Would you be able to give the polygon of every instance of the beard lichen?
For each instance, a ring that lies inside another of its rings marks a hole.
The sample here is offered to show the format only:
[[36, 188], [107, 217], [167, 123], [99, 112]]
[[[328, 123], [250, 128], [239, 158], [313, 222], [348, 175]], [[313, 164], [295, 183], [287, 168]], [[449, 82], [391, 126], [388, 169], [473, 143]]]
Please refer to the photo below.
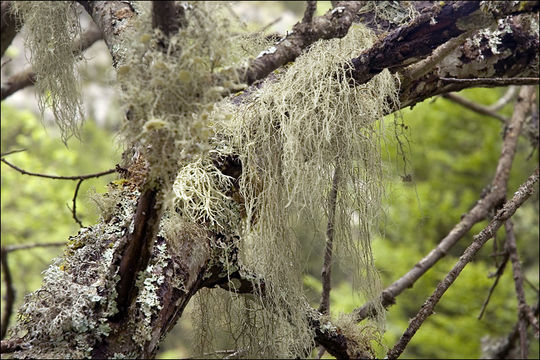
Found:
[[[211, 343], [205, 336], [210, 336], [213, 328], [229, 332], [239, 352], [236, 356], [249, 357], [282, 356], [286, 357], [307, 356], [313, 347], [313, 333], [306, 315], [307, 309], [302, 287], [302, 260], [299, 241], [292, 230], [300, 220], [300, 214], [309, 214], [313, 221], [323, 222], [325, 217], [323, 209], [327, 209], [334, 171], [340, 172], [336, 210], [334, 247], [338, 263], [350, 271], [359, 300], [373, 302], [378, 309], [373, 325], [381, 331], [384, 325], [384, 313], [379, 297], [381, 288], [371, 251], [371, 233], [380, 214], [383, 191], [383, 174], [380, 147], [384, 133], [380, 119], [395, 108], [398, 101], [399, 79], [385, 70], [363, 86], [351, 86], [347, 78], [347, 62], [375, 42], [375, 36], [363, 26], [355, 25], [345, 38], [318, 42], [292, 64], [271, 83], [267, 83], [240, 104], [222, 103], [214, 113], [215, 129], [220, 141], [228, 144], [241, 161], [242, 171], [238, 184], [246, 215], [237, 231], [241, 239], [239, 256], [245, 267], [265, 278], [265, 291], [258, 294], [261, 305], [232, 295], [214, 295], [214, 300], [209, 300], [206, 294], [199, 296], [200, 314], [204, 313], [206, 324], [197, 336], [206, 351]], [[219, 308], [214, 319], [207, 307]], [[371, 331], [369, 336], [377, 337], [380, 331]]]
[[45, 108], [50, 107], [60, 130], [62, 139], [65, 144], [72, 135], [78, 136], [79, 130], [84, 119], [81, 91], [81, 83], [77, 68], [77, 62], [81, 57], [73, 46], [75, 39], [81, 35], [81, 28], [76, 10], [76, 3], [65, 1], [13, 1], [10, 8], [21, 20], [25, 28], [25, 40], [26, 48], [30, 50], [30, 57], [29, 61], [35, 74], [35, 86], [38, 97], [39, 108], [43, 115]]
[[150, 185], [159, 183], [165, 188], [170, 188], [180, 168], [189, 162], [196, 160], [209, 149], [208, 141], [210, 134], [208, 123], [208, 114], [212, 111], [214, 102], [222, 98], [223, 93], [236, 86], [236, 74], [231, 67], [235, 57], [231, 55], [231, 37], [229, 31], [230, 24], [222, 9], [222, 4], [209, 2], [194, 2], [184, 6], [186, 19], [184, 26], [164, 42], [162, 31], [152, 28], [150, 12], [150, 3], [139, 4], [139, 15], [133, 24], [133, 30], [126, 40], [124, 59], [117, 69], [117, 79], [126, 109], [127, 117], [121, 132], [125, 145], [130, 147], [136, 144], [144, 149], [144, 156], [150, 165], [149, 180]]

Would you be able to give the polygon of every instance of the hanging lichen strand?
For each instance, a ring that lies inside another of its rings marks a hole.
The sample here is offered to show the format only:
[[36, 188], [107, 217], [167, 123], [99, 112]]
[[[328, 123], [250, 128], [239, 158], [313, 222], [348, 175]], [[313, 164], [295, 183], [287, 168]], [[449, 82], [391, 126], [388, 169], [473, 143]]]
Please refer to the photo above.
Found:
[[210, 133], [207, 120], [215, 101], [222, 98], [222, 93], [235, 86], [234, 72], [230, 66], [233, 62], [233, 54], [228, 20], [224, 13], [222, 4], [210, 2], [194, 2], [184, 5], [185, 19], [183, 28], [167, 40], [159, 30], [152, 29], [150, 9], [151, 3], [137, 3], [138, 16], [133, 26], [133, 34], [127, 38], [125, 49], [121, 51], [123, 60], [117, 71], [118, 81], [126, 108], [127, 118], [121, 133], [127, 147], [136, 144], [150, 165], [149, 179], [150, 183], [159, 182], [167, 188], [172, 184], [180, 167], [192, 160], [196, 160], [209, 149], [208, 140]]
[[[325, 213], [334, 170], [341, 169], [337, 202], [335, 230], [335, 254], [351, 273], [361, 301], [374, 300], [381, 290], [378, 276], [373, 263], [370, 232], [380, 213], [380, 201], [383, 190], [382, 167], [379, 150], [383, 135], [379, 119], [394, 108], [398, 99], [398, 79], [385, 70], [363, 86], [350, 86], [344, 64], [374, 42], [374, 35], [363, 26], [355, 25], [345, 38], [318, 42], [281, 73], [276, 73], [278, 80], [265, 85], [238, 105], [238, 101], [224, 104], [215, 111], [216, 131], [223, 153], [238, 153], [242, 164], [242, 173], [239, 184], [247, 215], [239, 232], [242, 239], [240, 256], [244, 265], [265, 279], [263, 307], [226, 295], [212, 302], [206, 293], [199, 298], [208, 325], [199, 332], [202, 346], [208, 351], [209, 342], [205, 336], [217, 331], [220, 317], [224, 330], [232, 333], [239, 356], [254, 356], [305, 357], [313, 345], [313, 334], [306, 317], [306, 302], [302, 289], [302, 259], [299, 243], [293, 232], [301, 214], [307, 214], [317, 223], [325, 222]], [[207, 312], [210, 303], [215, 307], [221, 306], [216, 319]], [[374, 322], [380, 330], [384, 324], [380, 317]], [[373, 330], [365, 334], [373, 340]]]
[[78, 136], [78, 131], [84, 120], [80, 81], [76, 63], [80, 56], [75, 55], [73, 44], [75, 39], [82, 34], [74, 2], [64, 1], [15, 1], [11, 3], [10, 10], [20, 17], [25, 29], [25, 46], [30, 52], [29, 60], [36, 75], [35, 87], [38, 98], [38, 105], [42, 113], [48, 106], [52, 110], [56, 123], [61, 131], [62, 140], [66, 142], [68, 138], [74, 135]]

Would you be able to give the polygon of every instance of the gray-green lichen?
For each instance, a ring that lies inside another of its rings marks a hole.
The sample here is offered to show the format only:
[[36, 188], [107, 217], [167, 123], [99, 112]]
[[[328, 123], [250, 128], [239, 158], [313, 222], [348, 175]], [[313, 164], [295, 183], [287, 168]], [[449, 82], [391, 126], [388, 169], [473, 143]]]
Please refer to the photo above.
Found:
[[19, 322], [12, 331], [13, 335], [21, 337], [26, 345], [24, 350], [14, 353], [16, 358], [76, 358], [89, 357], [94, 346], [101, 338], [108, 336], [110, 332], [109, 319], [117, 313], [116, 299], [117, 295], [115, 288], [118, 280], [117, 265], [121, 250], [125, 244], [123, 240], [132, 218], [134, 204], [132, 192], [121, 192], [117, 194], [116, 215], [107, 222], [103, 221], [91, 227], [81, 229], [77, 235], [70, 238], [65, 250], [64, 256], [54, 260], [53, 264], [45, 271], [41, 288], [25, 297], [25, 301], [18, 314]]

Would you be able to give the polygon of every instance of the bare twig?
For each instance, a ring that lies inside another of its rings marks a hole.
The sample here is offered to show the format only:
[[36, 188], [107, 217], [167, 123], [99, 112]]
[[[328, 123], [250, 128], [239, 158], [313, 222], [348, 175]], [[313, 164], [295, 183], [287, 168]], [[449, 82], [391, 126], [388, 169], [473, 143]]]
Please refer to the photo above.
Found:
[[[507, 359], [509, 354], [512, 350], [514, 346], [515, 342], [519, 336], [519, 328], [520, 322], [518, 321], [515, 325], [513, 329], [508, 335], [504, 346], [500, 347], [496, 353], [491, 355], [491, 358], [496, 359]], [[538, 305], [533, 306], [533, 312], [535, 316], [538, 316]]]
[[17, 150], [12, 150], [5, 153], [0, 154], [0, 157], [2, 157], [16, 153], [23, 152], [27, 150], [25, 149], [15, 149]]
[[4, 307], [2, 310], [1, 326], [0, 339], [4, 339], [7, 332], [9, 321], [13, 311], [13, 306], [15, 299], [15, 290], [13, 286], [11, 274], [7, 258], [7, 252], [2, 249], [0, 256], [1, 258], [1, 266], [4, 276], [4, 288], [6, 292], [4, 300], [5, 300]]
[[[416, 264], [412, 269], [385, 289], [381, 294], [383, 306], [387, 307], [395, 303], [395, 297], [412, 286], [418, 279], [450, 250], [474, 225], [486, 217], [491, 209], [496, 208], [504, 199], [506, 195], [507, 183], [517, 145], [518, 138], [525, 116], [534, 100], [535, 92], [534, 87], [523, 87], [521, 91], [503, 143], [502, 149], [493, 180], [487, 195], [481, 197], [469, 212], [463, 216], [461, 220], [433, 250]], [[373, 307], [369, 303], [355, 310], [356, 318], [360, 322], [372, 313]]]
[[514, 214], [519, 207], [527, 200], [534, 191], [534, 186], [538, 180], [539, 174], [538, 166], [531, 176], [518, 189], [511, 200], [505, 203], [502, 209], [498, 211], [487, 227], [474, 237], [474, 241], [464, 252], [452, 269], [438, 285], [434, 292], [423, 305], [419, 312], [411, 321], [407, 329], [396, 344], [387, 354], [388, 359], [394, 359], [399, 357], [423, 322], [433, 313], [434, 308], [445, 292], [452, 284], [464, 268], [473, 258], [486, 242], [493, 237], [499, 227]]
[[454, 78], [440, 77], [440, 80], [450, 83], [463, 83], [474, 86], [497, 86], [520, 85], [536, 85], [540, 82], [540, 78], [533, 77], [513, 78]]
[[[336, 205], [337, 201], [337, 196], [340, 179], [340, 168], [337, 164], [333, 176], [332, 187], [329, 194], [328, 205], [328, 220], [326, 232], [326, 244], [323, 264], [321, 273], [323, 289], [322, 290], [321, 301], [319, 311], [323, 314], [329, 314], [330, 310], [331, 273], [334, 234]], [[318, 357], [321, 358], [325, 351], [325, 350], [322, 346], [320, 347]]]
[[511, 85], [506, 92], [498, 101], [491, 105], [487, 107], [488, 110], [493, 111], [498, 111], [501, 109], [516, 97], [518, 93], [519, 87], [514, 85]]
[[508, 219], [504, 224], [506, 232], [506, 245], [512, 264], [514, 281], [518, 303], [518, 328], [520, 340], [520, 350], [521, 358], [526, 359], [528, 354], [527, 337], [527, 321], [525, 317], [524, 307], [529, 307], [526, 303], [523, 288], [523, 284], [520, 261], [517, 252], [515, 236], [513, 228], [513, 223], [511, 219]]
[[30, 244], [10, 245], [2, 248], [2, 252], [4, 252], [8, 253], [14, 251], [22, 250], [41, 247], [54, 247], [63, 246], [67, 244], [64, 242], [51, 242], [49, 243], [36, 243]]
[[16, 166], [12, 164], [6, 160], [2, 158], [1, 161], [12, 168], [24, 175], [34, 176], [39, 177], [52, 179], [63, 180], [84, 180], [92, 178], [100, 177], [106, 175], [114, 173], [117, 171], [116, 168], [97, 173], [84, 175], [68, 176], [60, 176], [43, 174], [31, 172], [27, 171]]
[[478, 104], [456, 94], [452, 93], [448, 93], [441, 96], [452, 101], [461, 105], [464, 107], [483, 115], [486, 115], [497, 119], [504, 124], [508, 122], [507, 118], [501, 115], [485, 106]]
[[478, 314], [477, 319], [481, 319], [482, 318], [485, 311], [490, 300], [492, 294], [500, 279], [500, 278], [504, 272], [504, 270], [509, 259], [508, 253], [505, 253], [505, 257], [504, 257], [502, 262], [498, 267], [496, 273], [494, 274], [496, 277], [494, 282], [490, 288], [488, 292], [488, 294], [482, 305], [479, 315]]
[[[508, 220], [505, 225], [507, 234], [506, 245], [512, 265], [513, 272], [513, 276], [518, 304], [519, 314], [519, 318], [523, 323], [528, 320], [534, 329], [535, 331], [535, 335], [538, 339], [539, 331], [539, 324], [530, 307], [526, 302], [525, 294], [523, 286], [523, 279], [524, 279], [516, 243], [515, 235], [513, 229], [513, 224], [511, 220]], [[526, 358], [527, 354], [525, 324], [520, 325], [520, 335], [522, 358]]]
[[[0, 99], [3, 100], [14, 93], [26, 87], [35, 84], [36, 76], [31, 67], [27, 67], [26, 69], [9, 77], [6, 82], [2, 86], [0, 92]], [[101, 32], [94, 23], [91, 23], [89, 28], [73, 43], [73, 50], [74, 54], [79, 54], [90, 47], [94, 43], [102, 38]]]
[[80, 179], [77, 183], [72, 201], [72, 207], [71, 212], [72, 210], [72, 215], [74, 219], [80, 226], [81, 227], [83, 227], [83, 225], [79, 218], [77, 217], [76, 210], [76, 201], [78, 193], [79, 190], [81, 185], [84, 180], [85, 179]]
[[302, 22], [307, 23], [311, 23], [312, 19], [317, 7], [317, 2], [313, 0], [307, 0], [306, 3], [306, 7], [302, 21]]

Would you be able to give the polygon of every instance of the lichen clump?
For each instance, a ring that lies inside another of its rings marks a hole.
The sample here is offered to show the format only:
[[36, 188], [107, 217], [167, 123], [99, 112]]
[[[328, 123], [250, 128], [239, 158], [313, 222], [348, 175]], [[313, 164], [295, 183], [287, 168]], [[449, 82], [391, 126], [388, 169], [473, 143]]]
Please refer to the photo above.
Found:
[[151, 3], [136, 4], [139, 15], [133, 24], [133, 31], [127, 38], [123, 57], [117, 69], [117, 78], [127, 116], [121, 132], [124, 143], [130, 147], [134, 145], [141, 148], [150, 167], [149, 180], [150, 185], [159, 183], [166, 188], [170, 188], [180, 168], [190, 161], [195, 160], [209, 149], [208, 141], [210, 134], [208, 123], [208, 114], [212, 111], [214, 102], [221, 98], [223, 93], [236, 86], [235, 73], [230, 67], [233, 61], [233, 57], [230, 52], [231, 42], [229, 31], [230, 24], [222, 9], [223, 5], [218, 3], [194, 2], [189, 4], [184, 4], [185, 23], [176, 34], [166, 37], [160, 30], [152, 28], [150, 10]]
[[81, 90], [81, 83], [77, 68], [77, 61], [81, 58], [79, 49], [73, 47], [75, 39], [81, 35], [81, 28], [76, 11], [76, 3], [65, 1], [15, 1], [10, 4], [10, 8], [21, 20], [25, 28], [25, 39], [26, 47], [30, 52], [30, 61], [35, 77], [35, 86], [38, 97], [38, 104], [42, 113], [48, 106], [52, 110], [56, 123], [61, 131], [62, 140], [66, 142], [73, 135], [77, 136], [84, 119]]
[[[379, 149], [383, 133], [379, 119], [394, 109], [398, 100], [399, 80], [386, 70], [362, 86], [352, 86], [347, 77], [347, 62], [374, 42], [374, 34], [362, 26], [356, 24], [345, 38], [317, 42], [282, 73], [243, 100], [223, 104], [215, 111], [217, 141], [230, 145], [241, 161], [243, 170], [238, 184], [247, 217], [237, 230], [242, 240], [240, 257], [246, 267], [262, 276], [266, 283], [265, 292], [259, 294], [264, 305], [261, 311], [247, 311], [254, 304], [240, 304], [234, 297], [223, 306], [228, 309], [241, 309], [251, 320], [235, 327], [229, 325], [235, 321], [231, 315], [224, 322], [238, 345], [244, 345], [242, 356], [266, 356], [305, 357], [313, 347], [313, 331], [308, 324], [306, 302], [302, 289], [302, 263], [299, 240], [292, 231], [302, 215], [318, 224], [325, 221], [329, 194], [334, 174], [339, 172], [335, 227], [335, 254], [352, 275], [360, 300], [371, 301], [382, 309], [377, 297], [381, 289], [371, 252], [371, 232], [380, 213], [380, 202], [383, 190], [383, 172]], [[375, 323], [381, 330], [384, 319], [378, 318]], [[267, 334], [254, 341], [251, 337], [262, 332]]]
[[25, 301], [18, 313], [19, 320], [16, 326], [11, 330], [12, 336], [20, 337], [29, 345], [27, 349], [14, 353], [15, 358], [62, 358], [68, 356], [75, 358], [89, 358], [94, 345], [110, 333], [110, 318], [117, 313], [116, 284], [119, 279], [117, 268], [122, 249], [125, 245], [124, 236], [130, 227], [135, 203], [133, 194], [129, 192], [117, 192], [116, 215], [91, 227], [81, 229], [77, 235], [71, 238], [66, 247], [64, 256], [54, 260], [52, 265], [46, 270], [41, 288], [25, 297]]

